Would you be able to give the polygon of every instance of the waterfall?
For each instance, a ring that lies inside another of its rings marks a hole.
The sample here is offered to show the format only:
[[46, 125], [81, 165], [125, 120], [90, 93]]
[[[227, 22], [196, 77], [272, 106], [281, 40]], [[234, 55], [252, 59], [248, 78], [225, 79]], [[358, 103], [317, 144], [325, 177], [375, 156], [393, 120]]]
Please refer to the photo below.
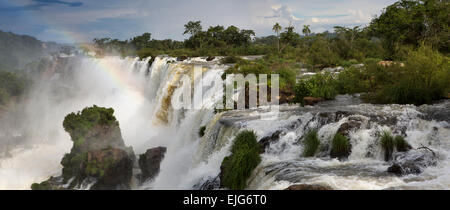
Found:
[[[217, 179], [223, 158], [228, 155], [234, 137], [240, 131], [248, 129], [255, 131], [259, 140], [278, 132], [280, 138], [271, 144], [262, 155], [262, 161], [248, 181], [248, 189], [283, 189], [294, 184], [324, 184], [336, 189], [446, 189], [450, 188], [450, 161], [447, 156], [450, 152], [450, 117], [448, 112], [450, 105], [448, 100], [432, 105], [417, 106], [407, 105], [377, 105], [363, 104], [356, 96], [340, 96], [335, 100], [322, 103], [315, 107], [300, 107], [296, 105], [281, 105], [279, 114], [265, 108], [250, 110], [239, 110], [217, 113], [207, 107], [219, 102], [224, 94], [208, 87], [217, 76], [221, 76], [227, 67], [216, 60], [207, 62], [204, 58], [194, 58], [182, 61], [166, 56], [156, 57], [150, 66], [149, 59], [111, 57], [95, 58], [83, 56], [54, 58], [35, 81], [25, 101], [4, 114], [0, 122], [0, 189], [29, 189], [31, 183], [43, 181], [50, 176], [56, 176], [61, 172], [60, 159], [70, 150], [72, 142], [62, 126], [63, 119], [68, 114], [93, 105], [112, 107], [119, 122], [125, 144], [133, 147], [136, 154], [141, 154], [150, 148], [161, 146], [167, 147], [167, 152], [161, 164], [160, 173], [155, 179], [141, 185], [135, 185], [134, 189], [200, 189], [203, 184]], [[385, 173], [389, 164], [385, 162], [377, 135], [386, 130], [404, 137], [414, 147], [427, 146], [438, 153], [439, 161], [436, 167], [426, 168], [422, 174], [400, 177]], [[329, 145], [333, 135], [346, 123], [357, 123], [357, 127], [349, 131], [348, 135], [352, 146], [352, 152], [347, 162], [329, 158]], [[189, 88], [194, 90], [193, 97], [203, 95], [202, 109], [174, 109], [171, 103], [175, 96]], [[301, 138], [310, 129], [317, 129], [321, 145], [320, 150], [315, 158], [303, 158]], [[195, 64], [201, 65], [203, 84], [194, 79], [193, 69]], [[193, 80], [191, 84], [181, 82], [182, 75], [187, 75]], [[198, 137], [199, 126], [206, 126], [205, 135]]]

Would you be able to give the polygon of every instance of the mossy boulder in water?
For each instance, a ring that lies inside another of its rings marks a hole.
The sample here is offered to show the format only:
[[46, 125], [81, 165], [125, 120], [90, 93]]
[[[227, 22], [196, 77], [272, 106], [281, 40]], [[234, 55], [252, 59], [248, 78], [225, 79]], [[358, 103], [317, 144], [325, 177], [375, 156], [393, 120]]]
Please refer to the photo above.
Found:
[[257, 167], [261, 160], [260, 154], [261, 150], [260, 144], [258, 144], [256, 136], [254, 132], [250, 131], [243, 131], [237, 135], [233, 144], [231, 151], [231, 156], [225, 157], [221, 165], [220, 182], [221, 187], [223, 187], [234, 190], [242, 190], [246, 188], [247, 180], [250, 176], [253, 170]]
[[40, 184], [33, 184], [33, 189], [39, 189], [46, 188], [50, 185], [49, 189], [63, 188], [57, 184], [68, 186], [66, 187], [70, 189], [83, 187], [83, 185], [92, 185], [90, 189], [128, 189], [131, 178], [134, 159], [134, 154], [131, 147], [126, 147], [122, 138], [118, 122], [113, 114], [114, 110], [111, 108], [105, 108], [95, 106], [89, 107], [77, 113], [72, 113], [66, 116], [63, 123], [63, 127], [70, 135], [73, 142], [73, 146], [70, 152], [64, 156], [61, 162], [63, 166], [62, 175], [59, 182], [48, 180]]
[[331, 147], [331, 152], [330, 154], [331, 158], [338, 158], [339, 160], [343, 160], [347, 159], [351, 152], [351, 145], [347, 137], [346, 137], [339, 133], [336, 133], [332, 141]]

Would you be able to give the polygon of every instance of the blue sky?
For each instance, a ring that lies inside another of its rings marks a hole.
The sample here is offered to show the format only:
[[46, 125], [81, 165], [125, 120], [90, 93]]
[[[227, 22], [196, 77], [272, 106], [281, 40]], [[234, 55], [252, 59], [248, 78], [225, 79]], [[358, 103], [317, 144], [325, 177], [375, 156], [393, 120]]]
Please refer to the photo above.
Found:
[[311, 25], [312, 32], [332, 31], [333, 26], [338, 25], [345, 26], [366, 25], [374, 15], [380, 14], [381, 10], [397, 0], [272, 0], [126, 0], [4, 0], [0, 0], [0, 30], [35, 36], [40, 40], [64, 43], [84, 42], [89, 41], [96, 37], [109, 37], [121, 39], [126, 39], [147, 32], [152, 33], [152, 37], [158, 39], [170, 38], [179, 40], [183, 40], [183, 25], [190, 20], [201, 20], [204, 28], [214, 25], [233, 25], [243, 28], [255, 30], [258, 37], [273, 34], [271, 30], [273, 24], [278, 22], [284, 26], [292, 24], [300, 31], [303, 25]]

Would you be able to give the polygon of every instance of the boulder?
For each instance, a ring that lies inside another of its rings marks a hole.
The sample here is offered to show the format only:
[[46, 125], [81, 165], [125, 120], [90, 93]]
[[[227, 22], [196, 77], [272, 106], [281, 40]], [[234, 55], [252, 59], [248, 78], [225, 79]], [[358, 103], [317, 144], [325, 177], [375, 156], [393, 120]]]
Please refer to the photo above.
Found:
[[278, 141], [282, 132], [283, 131], [277, 131], [275, 132], [269, 136], [267, 136], [263, 138], [259, 141], [259, 143], [261, 146], [261, 152], [264, 153], [266, 149], [270, 146], [271, 143]]
[[73, 146], [70, 153], [65, 154], [60, 163], [63, 167], [61, 176], [49, 179], [39, 184], [36, 183], [32, 185], [32, 189], [76, 189], [80, 188], [85, 189], [129, 189], [129, 184], [131, 180], [134, 157], [134, 153], [132, 147], [126, 147], [122, 138], [118, 122], [113, 114], [114, 110], [111, 108], [105, 108], [95, 106], [87, 107], [80, 112], [68, 114], [63, 121], [63, 127], [70, 135], [73, 142]]
[[386, 170], [390, 173], [393, 173], [397, 175], [419, 174], [422, 173], [424, 168], [431, 166], [435, 166], [437, 163], [437, 157], [435, 153], [431, 150], [425, 147], [415, 150], [411, 150], [407, 152], [399, 153], [396, 156], [392, 165]]
[[297, 185], [293, 185], [285, 189], [286, 190], [298, 190], [317, 191], [321, 191], [334, 190], [331, 187], [319, 185], [312, 185], [304, 184], [301, 184]]
[[216, 58], [214, 56], [210, 56], [206, 58], [206, 61], [210, 62], [208, 61], [212, 61]]
[[97, 179], [97, 182], [90, 188], [97, 190], [125, 189], [129, 189], [129, 183], [131, 179], [132, 175], [133, 161], [134, 163], [133, 156], [135, 155], [129, 155], [127, 151], [121, 149], [113, 148], [100, 150], [92, 151], [87, 153], [87, 165], [85, 170], [87, 177], [92, 177]]
[[350, 131], [351, 132], [357, 130], [361, 128], [362, 122], [357, 119], [349, 119], [349, 121], [342, 123], [337, 132], [338, 133], [339, 133], [348, 138], [349, 138]]
[[306, 105], [313, 106], [318, 103], [323, 101], [325, 100], [321, 98], [309, 97], [304, 97], [303, 100], [304, 100], [304, 104]]
[[153, 179], [159, 172], [160, 168], [160, 164], [164, 157], [167, 150], [165, 147], [158, 147], [156, 148], [148, 149], [145, 153], [140, 155], [139, 160], [139, 166], [142, 172], [140, 176], [140, 178], [141, 182], [145, 182], [146, 180]]

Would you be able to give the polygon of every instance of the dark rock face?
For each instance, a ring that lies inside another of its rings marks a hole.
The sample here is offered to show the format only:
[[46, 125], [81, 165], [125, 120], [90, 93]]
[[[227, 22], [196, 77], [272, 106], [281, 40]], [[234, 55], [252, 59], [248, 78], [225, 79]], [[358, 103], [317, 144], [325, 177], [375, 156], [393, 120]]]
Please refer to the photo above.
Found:
[[216, 58], [214, 56], [210, 56], [208, 57], [207, 57], [206, 61], [210, 62], [208, 61], [212, 61]]
[[158, 147], [156, 148], [148, 149], [145, 154], [140, 155], [139, 160], [139, 165], [141, 169], [142, 173], [140, 177], [141, 182], [145, 182], [146, 180], [153, 179], [159, 172], [160, 168], [160, 164], [164, 157], [167, 150], [165, 147]]
[[422, 173], [424, 168], [431, 166], [435, 166], [437, 163], [437, 159], [436, 154], [432, 151], [428, 149], [418, 149], [416, 150], [411, 150], [407, 152], [400, 153], [396, 156], [392, 166], [389, 167], [387, 171], [399, 175], [418, 174]]
[[349, 120], [349, 121], [342, 124], [339, 128], [337, 132], [341, 134], [346, 137], [349, 137], [350, 132], [356, 130], [360, 128], [362, 123], [360, 121], [354, 120]]
[[218, 176], [216, 177], [207, 179], [206, 181], [200, 183], [195, 185], [193, 188], [199, 190], [216, 190], [220, 188], [220, 177]]
[[189, 58], [186, 56], [179, 56], [181, 57], [177, 57], [177, 61], [183, 61]]
[[128, 185], [132, 175], [132, 169], [134, 160], [131, 157], [125, 150], [112, 148], [110, 149], [106, 149], [88, 152], [87, 157], [87, 162], [88, 164], [85, 170], [88, 176], [93, 177], [97, 179], [97, 181], [91, 189], [109, 190], [110, 189], [125, 189], [129, 188]]
[[331, 187], [319, 185], [313, 185], [301, 184], [299, 185], [293, 185], [285, 189], [286, 190], [299, 190], [316, 191], [321, 191], [334, 190]]
[[275, 131], [271, 136], [267, 136], [263, 138], [259, 141], [259, 145], [260, 144], [262, 149], [261, 150], [263, 154], [267, 148], [268, 147], [269, 147], [271, 143], [277, 142], [279, 140], [280, 136], [283, 133], [280, 131]]

